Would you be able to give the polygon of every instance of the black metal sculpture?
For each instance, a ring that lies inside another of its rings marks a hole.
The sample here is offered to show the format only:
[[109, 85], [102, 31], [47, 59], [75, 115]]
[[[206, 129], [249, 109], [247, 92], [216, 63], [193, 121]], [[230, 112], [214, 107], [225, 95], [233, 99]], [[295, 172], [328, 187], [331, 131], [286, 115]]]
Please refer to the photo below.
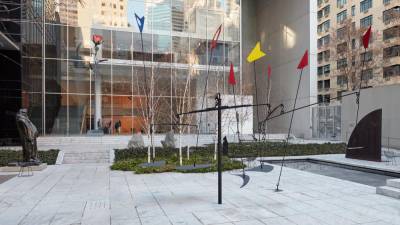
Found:
[[353, 131], [351, 135], [347, 146], [346, 157], [347, 158], [366, 160], [373, 161], [381, 161], [381, 148], [382, 126], [382, 109], [378, 109], [370, 113], [363, 118], [356, 126]]
[[31, 163], [35, 165], [39, 165], [41, 163], [39, 159], [38, 160], [37, 143], [38, 131], [35, 125], [29, 120], [26, 109], [20, 109], [16, 116], [16, 123], [19, 134], [21, 140], [23, 151], [23, 162], [27, 162]]

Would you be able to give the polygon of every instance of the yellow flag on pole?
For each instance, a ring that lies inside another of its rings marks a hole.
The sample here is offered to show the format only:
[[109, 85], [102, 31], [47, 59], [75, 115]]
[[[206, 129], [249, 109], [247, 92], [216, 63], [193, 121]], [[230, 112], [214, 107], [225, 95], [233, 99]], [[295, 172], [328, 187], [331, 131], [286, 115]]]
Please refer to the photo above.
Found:
[[253, 49], [250, 53], [247, 58], [247, 61], [250, 63], [255, 61], [265, 56], [266, 54], [261, 50], [261, 46], [260, 42], [257, 42], [256, 46]]

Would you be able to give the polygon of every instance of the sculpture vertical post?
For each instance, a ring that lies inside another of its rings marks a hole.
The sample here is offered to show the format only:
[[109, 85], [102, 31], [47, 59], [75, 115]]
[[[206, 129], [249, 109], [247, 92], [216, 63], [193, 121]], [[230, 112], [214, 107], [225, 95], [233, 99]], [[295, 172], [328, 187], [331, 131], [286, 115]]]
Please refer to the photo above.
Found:
[[369, 45], [370, 38], [371, 36], [372, 28], [371, 25], [365, 34], [364, 33], [362, 40], [363, 38], [364, 54], [361, 69], [360, 81], [359, 88], [357, 96], [357, 106], [356, 121], [355, 126], [357, 126], [359, 114], [360, 102], [360, 97], [362, 86], [363, 75], [363, 71], [365, 63], [366, 57], [367, 49]]
[[218, 110], [218, 160], [218, 166], [217, 164], [218, 170], [218, 204], [222, 204], [222, 145], [221, 141], [222, 135], [222, 119], [221, 100], [219, 92], [216, 96], [215, 101], [216, 99], [216, 106]]
[[[260, 59], [266, 55], [261, 49], [261, 43], [259, 42], [257, 42], [255, 47], [254, 47], [250, 53], [247, 58], [247, 60], [249, 63], [253, 63], [254, 69], [254, 77], [255, 99], [257, 105], [258, 103], [258, 97], [256, 73], [256, 66], [255, 62]], [[256, 106], [257, 114], [257, 131], [259, 134], [258, 140], [260, 140], [260, 134], [259, 117], [258, 106]]]
[[[208, 81], [211, 64], [213, 61], [213, 56], [214, 50], [217, 46], [217, 43], [222, 30], [222, 23], [218, 28], [214, 34], [213, 38], [210, 45], [210, 56], [208, 65], [207, 69], [207, 73], [206, 77], [205, 86], [203, 92], [203, 94], [201, 104], [201, 109], [205, 108], [204, 107], [204, 104], [206, 93], [207, 95]], [[202, 120], [202, 113], [201, 111], [199, 121], [197, 129], [196, 143], [195, 152], [198, 148], [199, 138]], [[195, 153], [194, 166], [196, 166], [196, 155]]]
[[[228, 84], [232, 86], [233, 95], [234, 99], [234, 104], [236, 107], [236, 97], [235, 88], [236, 82], [235, 78], [234, 73], [233, 63], [231, 61], [230, 69], [230, 73], [229, 77]], [[240, 139], [239, 122], [239, 114], [237, 110], [238, 109], [235, 109], [235, 113], [237, 128], [237, 136], [239, 144], [241, 142]]]
[[302, 74], [305, 67], [308, 66], [308, 49], [303, 56], [297, 68], [297, 69], [301, 69], [300, 75], [297, 88], [295, 99], [292, 112], [291, 118], [288, 131], [287, 137], [284, 148], [283, 156], [281, 164], [280, 171], [277, 184], [276, 186], [276, 190], [274, 191], [280, 191], [279, 187], [283, 169], [285, 159], [286, 155], [286, 148], [287, 148], [290, 137], [291, 130], [294, 116], [294, 114], [296, 107], [297, 100], [301, 82]]
[[179, 159], [180, 165], [181, 167], [183, 163], [182, 160], [182, 136], [181, 138], [182, 134], [182, 127], [181, 123], [182, 125], [181, 119], [179, 119], [179, 125], [180, 123], [179, 128]]

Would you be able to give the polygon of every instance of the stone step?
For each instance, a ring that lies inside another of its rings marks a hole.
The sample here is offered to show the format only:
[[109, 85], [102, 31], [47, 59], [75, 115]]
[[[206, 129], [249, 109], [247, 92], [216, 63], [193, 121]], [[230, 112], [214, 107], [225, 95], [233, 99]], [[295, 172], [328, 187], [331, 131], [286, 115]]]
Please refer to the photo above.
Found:
[[378, 194], [393, 198], [400, 199], [400, 189], [398, 188], [391, 187], [387, 186], [380, 186], [382, 187], [377, 187], [376, 192]]
[[81, 152], [75, 151], [77, 152], [65, 152], [63, 160], [64, 165], [65, 164], [69, 164], [88, 163], [109, 163], [110, 161], [110, 152], [108, 151], [87, 152]]
[[82, 160], [64, 159], [63, 164], [109, 164], [110, 162], [110, 160], [108, 159], [86, 159]]
[[400, 189], [400, 179], [389, 179], [391, 180], [387, 180], [387, 186]]

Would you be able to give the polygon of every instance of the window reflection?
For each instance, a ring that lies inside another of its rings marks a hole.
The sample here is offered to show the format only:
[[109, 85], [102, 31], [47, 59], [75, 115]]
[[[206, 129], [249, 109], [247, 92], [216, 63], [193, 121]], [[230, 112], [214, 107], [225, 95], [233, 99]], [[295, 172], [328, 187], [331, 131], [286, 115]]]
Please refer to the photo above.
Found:
[[[216, 92], [229, 93], [226, 82], [230, 64], [234, 63], [235, 71], [239, 71], [240, 59], [240, 0], [100, 0], [86, 0], [81, 2], [73, 0], [46, 2], [43, 6], [34, 0], [34, 7], [37, 17], [27, 15], [27, 22], [21, 26], [25, 38], [21, 44], [26, 54], [23, 59], [23, 102], [29, 109], [35, 124], [40, 128], [44, 124], [44, 133], [51, 135], [82, 135], [93, 129], [98, 122], [106, 134], [116, 134], [115, 123], [121, 121], [121, 134], [127, 134], [144, 129], [143, 109], [146, 104], [145, 93], [152, 89], [157, 106], [155, 123], [176, 123], [175, 112], [199, 109], [204, 90], [208, 96], [206, 104], [213, 104], [212, 96]], [[93, 34], [101, 35], [104, 39], [96, 58], [102, 60], [95, 68], [93, 64], [93, 44], [91, 40]], [[221, 23], [223, 27], [218, 43], [211, 56], [210, 42]], [[101, 96], [101, 121], [94, 121], [96, 94]], [[134, 14], [145, 17], [143, 35], [139, 31]], [[184, 123], [195, 124], [198, 118], [194, 115], [182, 118]], [[165, 132], [176, 128], [172, 126], [158, 126], [155, 132]], [[42, 7], [45, 7], [46, 25], [40, 24]], [[202, 131], [212, 131], [205, 118]], [[183, 132], [196, 132], [194, 127], [186, 127]], [[205, 91], [207, 75], [209, 84]], [[238, 72], [237, 81], [241, 78]], [[209, 118], [212, 114], [203, 116]], [[45, 31], [42, 38], [43, 26]], [[43, 108], [42, 100], [46, 103]]]

